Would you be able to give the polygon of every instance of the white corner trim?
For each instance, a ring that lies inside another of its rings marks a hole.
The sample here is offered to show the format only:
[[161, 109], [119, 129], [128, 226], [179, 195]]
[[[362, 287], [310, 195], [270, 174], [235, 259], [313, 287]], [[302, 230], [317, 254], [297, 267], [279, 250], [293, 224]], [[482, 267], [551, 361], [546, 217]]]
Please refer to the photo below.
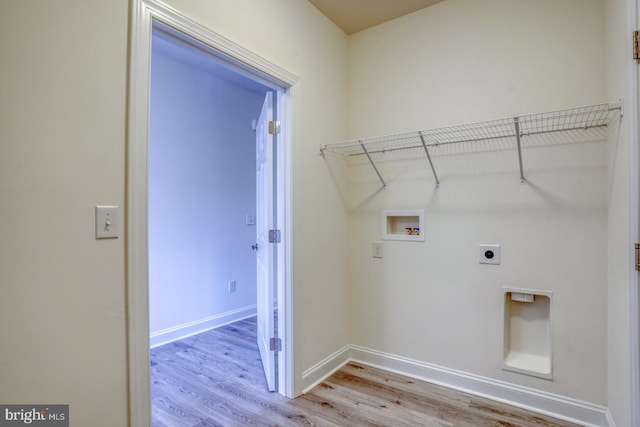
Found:
[[606, 422], [605, 426], [608, 427], [616, 427], [616, 424], [610, 411], [608, 407], [606, 410]]
[[348, 362], [357, 362], [475, 395], [568, 421], [588, 427], [615, 427], [612, 417], [606, 407], [518, 385], [455, 370], [355, 345], [347, 345], [332, 355], [303, 372], [303, 384], [305, 393], [328, 377]]
[[257, 310], [255, 304], [248, 306], [222, 313], [216, 315], [175, 326], [154, 332], [150, 333], [150, 348], [153, 348], [200, 333], [251, 317], [256, 315]]
[[351, 360], [350, 351], [351, 346], [347, 345], [303, 372], [302, 377], [302, 394], [306, 393], [330, 376]]

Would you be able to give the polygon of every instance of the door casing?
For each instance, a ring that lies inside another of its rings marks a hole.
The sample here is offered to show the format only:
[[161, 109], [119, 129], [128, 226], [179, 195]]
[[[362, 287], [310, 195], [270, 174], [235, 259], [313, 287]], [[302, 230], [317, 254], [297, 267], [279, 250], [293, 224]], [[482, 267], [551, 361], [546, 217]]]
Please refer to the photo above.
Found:
[[296, 76], [188, 18], [173, 8], [154, 0], [132, 0], [131, 5], [131, 38], [130, 42], [127, 146], [127, 225], [126, 229], [127, 261], [128, 360], [129, 378], [128, 390], [129, 426], [151, 425], [151, 411], [149, 357], [149, 302], [147, 212], [147, 163], [148, 159], [151, 39], [153, 25], [163, 25], [190, 39], [195, 40], [211, 49], [211, 54], [233, 65], [239, 73], [244, 73], [277, 91], [277, 116], [281, 122], [281, 132], [277, 138], [278, 149], [276, 162], [278, 213], [275, 226], [281, 230], [282, 240], [277, 246], [277, 288], [279, 308], [278, 324], [279, 336], [282, 341], [282, 350], [279, 354], [279, 392], [288, 397], [294, 396], [294, 366], [292, 324], [293, 303], [292, 296], [292, 196], [291, 138], [294, 120], [291, 106], [296, 100]]

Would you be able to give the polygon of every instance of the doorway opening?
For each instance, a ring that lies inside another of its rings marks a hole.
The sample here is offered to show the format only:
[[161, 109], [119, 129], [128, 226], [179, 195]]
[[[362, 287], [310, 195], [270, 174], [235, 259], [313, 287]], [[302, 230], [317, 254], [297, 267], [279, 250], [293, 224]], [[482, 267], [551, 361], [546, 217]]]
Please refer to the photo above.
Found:
[[[291, 222], [290, 178], [291, 90], [296, 77], [154, 0], [134, 0], [133, 5], [129, 109], [127, 243], [128, 247], [129, 383], [130, 419], [131, 425], [149, 425], [151, 420], [150, 346], [156, 346], [255, 315], [265, 337], [256, 337], [255, 344], [267, 343], [264, 360], [268, 389], [292, 398], [293, 388], [290, 226]], [[260, 318], [259, 283], [268, 283], [266, 315]], [[266, 243], [258, 244], [260, 226], [265, 227]], [[260, 280], [258, 255], [262, 250], [269, 255], [263, 259]], [[161, 69], [160, 84], [164, 92], [157, 92], [156, 72]], [[179, 311], [164, 309], [172, 304], [181, 306]]]
[[257, 317], [256, 341], [263, 365], [268, 391], [276, 391], [278, 384], [278, 356], [280, 347], [276, 324], [278, 303], [277, 284], [277, 245], [275, 220], [277, 213], [277, 103], [278, 94], [284, 90], [240, 71], [237, 67], [212, 55], [205, 46], [159, 23], [154, 23], [152, 33], [151, 77], [148, 171], [148, 245], [150, 338], [152, 347], [181, 339], [251, 317]]

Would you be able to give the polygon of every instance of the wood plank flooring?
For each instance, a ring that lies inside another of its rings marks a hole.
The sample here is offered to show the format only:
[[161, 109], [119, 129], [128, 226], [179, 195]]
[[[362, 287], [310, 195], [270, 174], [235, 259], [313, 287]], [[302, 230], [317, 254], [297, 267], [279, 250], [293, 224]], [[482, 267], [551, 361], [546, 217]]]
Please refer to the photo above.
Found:
[[152, 404], [152, 426], [159, 427], [265, 426], [325, 426], [329, 427], [370, 426], [480, 427], [485, 426], [523, 427], [578, 427], [573, 424], [499, 403], [356, 363], [350, 363], [305, 395], [292, 400], [267, 390], [256, 341], [256, 319], [251, 318], [151, 350]]

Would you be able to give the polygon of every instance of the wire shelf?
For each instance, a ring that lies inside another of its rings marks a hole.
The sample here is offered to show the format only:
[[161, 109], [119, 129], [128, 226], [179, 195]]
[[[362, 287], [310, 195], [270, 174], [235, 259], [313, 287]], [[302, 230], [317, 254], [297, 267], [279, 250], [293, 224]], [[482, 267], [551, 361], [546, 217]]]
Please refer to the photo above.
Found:
[[320, 150], [322, 155], [328, 152], [336, 153], [346, 156], [366, 156], [374, 169], [384, 188], [386, 184], [372, 158], [374, 154], [408, 150], [418, 150], [426, 155], [438, 186], [439, 182], [433, 162], [430, 155], [429, 148], [446, 144], [453, 144], [465, 142], [470, 143], [492, 140], [510, 139], [516, 142], [520, 164], [520, 180], [525, 181], [522, 165], [521, 138], [555, 132], [561, 132], [599, 128], [606, 128], [614, 117], [622, 114], [622, 102], [615, 103], [605, 103], [583, 107], [513, 117], [425, 130], [346, 141], [322, 146]]

